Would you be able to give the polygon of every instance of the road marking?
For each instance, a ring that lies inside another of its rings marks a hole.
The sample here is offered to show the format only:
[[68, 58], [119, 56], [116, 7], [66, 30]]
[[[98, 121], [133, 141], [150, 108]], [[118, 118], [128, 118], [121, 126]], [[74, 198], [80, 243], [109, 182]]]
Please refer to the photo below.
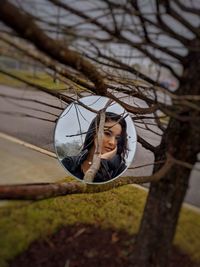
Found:
[[56, 154], [53, 152], [51, 152], [42, 148], [38, 147], [27, 142], [21, 140], [17, 138], [4, 133], [0, 132], [0, 138], [2, 138], [8, 140], [17, 144], [22, 145], [28, 148], [32, 149], [36, 151], [52, 157], [55, 158], [57, 158]]

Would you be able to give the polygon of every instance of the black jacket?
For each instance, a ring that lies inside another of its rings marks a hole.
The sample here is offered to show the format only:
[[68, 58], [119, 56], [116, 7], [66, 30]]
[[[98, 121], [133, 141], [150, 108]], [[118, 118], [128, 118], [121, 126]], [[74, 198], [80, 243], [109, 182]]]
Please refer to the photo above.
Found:
[[[95, 176], [94, 181], [92, 182], [97, 183], [104, 182], [110, 180], [114, 178], [120, 174], [126, 169], [126, 165], [125, 165], [124, 161], [122, 161], [120, 156], [117, 153], [111, 160], [101, 159], [101, 164], [99, 169]], [[72, 174], [78, 178], [83, 180], [84, 174], [81, 168], [82, 163], [86, 160], [88, 154], [88, 150], [83, 150], [85, 151], [81, 151], [79, 155], [75, 156], [69, 156], [65, 157], [62, 161], [62, 163], [67, 170]]]

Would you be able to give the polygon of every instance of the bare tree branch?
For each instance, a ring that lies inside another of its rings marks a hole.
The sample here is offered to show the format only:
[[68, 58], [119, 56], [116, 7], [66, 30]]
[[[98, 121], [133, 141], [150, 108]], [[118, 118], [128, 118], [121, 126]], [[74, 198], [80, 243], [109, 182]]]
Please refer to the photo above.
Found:
[[7, 43], [11, 46], [14, 47], [25, 54], [38, 62], [42, 63], [42, 64], [51, 69], [55, 71], [61, 75], [75, 83], [84, 87], [92, 91], [95, 91], [95, 87], [90, 83], [80, 78], [75, 75], [71, 74], [69, 70], [60, 65], [56, 61], [51, 59], [44, 54], [40, 52], [39, 52], [32, 48], [32, 49], [26, 45], [21, 42], [17, 42], [16, 40], [13, 40], [13, 37], [8, 37], [10, 36], [4, 34], [0, 35], [0, 39]]
[[157, 151], [158, 147], [155, 147], [150, 144], [140, 136], [138, 135], [137, 134], [138, 141], [144, 148], [152, 152], [153, 153], [155, 153]]
[[49, 183], [47, 184], [11, 185], [0, 185], [0, 199], [16, 199], [33, 200], [37, 200], [42, 199], [64, 195], [70, 194], [91, 193], [95, 193], [102, 192], [125, 185], [134, 183], [139, 184], [150, 182], [156, 182], [160, 180], [170, 170], [174, 163], [172, 158], [168, 155], [167, 159], [165, 163], [161, 169], [157, 172], [150, 176], [145, 176], [135, 177], [131, 176], [123, 177], [117, 179], [112, 182], [106, 184], [100, 185], [92, 185], [83, 183], [73, 182], [69, 183], [53, 184]]
[[105, 113], [107, 108], [111, 103], [113, 101], [109, 100], [108, 100], [103, 109], [99, 111], [100, 120], [99, 125], [96, 125], [97, 137], [97, 141], [92, 161], [92, 165], [90, 167], [86, 172], [83, 179], [85, 182], [89, 182], [89, 183], [93, 182], [94, 178], [100, 167], [101, 159], [101, 152], [103, 140], [104, 130], [105, 119], [106, 119]]
[[195, 14], [200, 16], [200, 9], [196, 8], [189, 7], [185, 5], [179, 0], [174, 0], [174, 1], [182, 10], [190, 13]]
[[93, 82], [96, 86], [96, 93], [103, 95], [105, 95], [106, 91], [106, 87], [104, 83], [103, 79], [101, 75], [91, 63], [85, 59], [78, 53], [74, 51], [69, 49], [67, 46], [62, 44], [46, 35], [34, 22], [30, 15], [28, 16], [19, 11], [19, 9], [8, 1], [6, 0], [0, 5], [0, 19], [7, 25], [16, 31], [19, 35], [35, 44], [38, 49], [49, 55], [53, 58], [59, 61], [64, 64], [68, 65], [77, 70], [81, 72]]
[[144, 48], [145, 43], [138, 43], [134, 42], [126, 37], [121, 34], [123, 33], [118, 32], [117, 35], [115, 31], [111, 30], [107, 27], [94, 18], [92, 18], [80, 11], [71, 7], [68, 5], [58, 0], [47, 0], [52, 3], [54, 3], [53, 4], [63, 8], [64, 9], [84, 19], [85, 19], [98, 27], [112, 36], [116, 37], [117, 39], [126, 43], [132, 47], [136, 48], [137, 49], [143, 53], [145, 55], [150, 58], [153, 62], [166, 68], [178, 79], [180, 78], [178, 74], [176, 73], [172, 67], [164, 62], [163, 62], [158, 58], [154, 56], [154, 54], [149, 51], [147, 50], [149, 49]]
[[137, 13], [141, 22], [141, 26], [142, 26], [144, 32], [144, 36], [146, 40], [146, 43], [151, 45], [152, 47], [157, 49], [168, 55], [169, 55], [174, 58], [182, 62], [184, 58], [176, 53], [172, 51], [167, 48], [153, 42], [149, 36], [148, 31], [146, 27], [146, 25], [147, 21], [146, 21], [144, 16], [142, 14], [139, 7], [138, 2], [137, 0], [132, 0], [131, 3], [136, 10]]
[[46, 118], [42, 118], [41, 116], [37, 116], [24, 113], [16, 112], [11, 112], [5, 111], [7, 112], [1, 111], [0, 110], [0, 114], [7, 115], [9, 115], [19, 117], [28, 118], [32, 118], [44, 121], [55, 123], [55, 120], [51, 120]]
[[200, 37], [200, 30], [192, 25], [192, 24], [188, 22], [190, 21], [187, 21], [182, 15], [181, 17], [181, 13], [177, 13], [170, 4], [170, 2], [171, 1], [167, 0], [168, 5], [166, 9], [167, 13], [171, 16], [176, 20], [178, 21], [184, 26], [197, 36], [199, 39]]
[[11, 99], [21, 101], [31, 102], [43, 105], [49, 107], [61, 110], [63, 110], [63, 108], [61, 108], [61, 107], [46, 103], [47, 102], [40, 101], [35, 99], [20, 97], [14, 96], [3, 94], [0, 93], [0, 97], [7, 99]]
[[56, 91], [52, 90], [50, 90], [40, 85], [34, 84], [36, 83], [31, 82], [11, 73], [0, 68], [0, 73], [2, 73], [17, 80], [26, 84], [38, 90], [42, 91], [59, 99], [61, 99], [67, 103], [71, 103], [75, 100], [74, 99], [68, 96], [62, 94]]
[[180, 34], [176, 32], [166, 24], [163, 20], [161, 16], [160, 8], [158, 0], [156, 0], [157, 9], [156, 13], [156, 17], [158, 21], [158, 24], [155, 24], [160, 26], [163, 31], [168, 33], [169, 34], [174, 38], [180, 41], [184, 45], [187, 47], [189, 45], [190, 41], [186, 38]]
[[137, 114], [150, 114], [154, 112], [158, 109], [158, 105], [155, 104], [148, 108], [141, 108], [135, 107], [124, 102], [120, 100], [115, 96], [111, 93], [107, 92], [107, 96], [116, 101], [117, 102], [129, 112]]

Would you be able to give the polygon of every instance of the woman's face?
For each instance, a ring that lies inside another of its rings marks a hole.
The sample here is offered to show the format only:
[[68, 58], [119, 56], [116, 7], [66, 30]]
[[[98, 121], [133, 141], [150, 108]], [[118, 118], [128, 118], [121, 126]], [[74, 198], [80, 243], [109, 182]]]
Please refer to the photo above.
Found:
[[114, 121], [107, 121], [109, 122], [105, 122], [104, 131], [104, 135], [102, 145], [101, 153], [104, 154], [113, 150], [117, 147], [117, 144], [121, 135], [122, 129], [121, 125], [118, 123]]

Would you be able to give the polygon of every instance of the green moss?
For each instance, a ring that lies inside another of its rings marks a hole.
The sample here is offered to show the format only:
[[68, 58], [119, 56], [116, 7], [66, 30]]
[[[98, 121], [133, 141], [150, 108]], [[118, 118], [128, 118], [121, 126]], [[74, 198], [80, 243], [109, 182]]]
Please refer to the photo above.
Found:
[[[11, 73], [23, 79], [33, 83], [34, 84], [42, 86], [48, 89], [52, 89], [57, 90], [67, 89], [67, 85], [61, 82], [54, 82], [52, 77], [46, 73], [38, 72], [35, 76], [34, 73], [29, 71], [15, 70], [10, 70], [10, 74]], [[21, 87], [25, 85], [21, 82], [15, 79], [1, 73], [0, 74], [0, 84], [2, 84], [15, 87]]]
[[18, 81], [17, 80], [10, 77], [1, 73], [0, 74], [0, 84], [8, 86], [16, 87], [18, 88], [23, 86], [24, 84]]
[[[44, 238], [58, 230], [62, 225], [72, 225], [76, 223], [82, 223], [99, 225], [103, 228], [112, 228], [124, 230], [131, 234], [137, 233], [143, 210], [146, 197], [146, 192], [133, 186], [126, 186], [97, 194], [82, 194], [72, 195], [34, 202], [27, 202], [21, 201], [13, 202], [0, 208], [0, 267], [6, 266], [6, 261], [11, 259], [19, 253], [25, 250], [32, 241], [40, 238]], [[200, 214], [194, 212], [184, 208], [181, 213], [180, 219], [176, 235], [175, 243], [183, 250], [190, 253], [191, 257], [196, 260], [200, 261], [200, 255], [199, 251], [200, 243], [199, 233], [200, 225]]]

